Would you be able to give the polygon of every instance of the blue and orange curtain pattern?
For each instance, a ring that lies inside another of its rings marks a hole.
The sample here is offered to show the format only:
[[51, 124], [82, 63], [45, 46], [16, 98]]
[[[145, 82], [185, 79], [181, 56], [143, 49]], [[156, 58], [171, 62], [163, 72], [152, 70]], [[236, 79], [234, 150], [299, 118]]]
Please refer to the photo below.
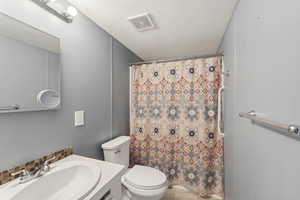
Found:
[[157, 168], [164, 172], [167, 175], [170, 185], [182, 185], [196, 192], [202, 197], [213, 195], [223, 196], [223, 140], [218, 131], [218, 92], [221, 86], [222, 57], [214, 57], [205, 59], [195, 59], [164, 63], [139, 65], [131, 67], [131, 102], [130, 109], [131, 115], [130, 119], [131, 127], [131, 163], [145, 165]]

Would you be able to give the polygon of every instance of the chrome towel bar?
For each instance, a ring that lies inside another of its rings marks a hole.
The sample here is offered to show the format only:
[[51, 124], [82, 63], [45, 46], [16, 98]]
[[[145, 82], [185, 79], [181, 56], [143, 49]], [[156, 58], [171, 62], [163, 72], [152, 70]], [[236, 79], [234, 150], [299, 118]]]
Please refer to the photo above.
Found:
[[258, 117], [255, 111], [251, 111], [247, 113], [243, 113], [245, 112], [239, 113], [239, 115], [240, 117], [249, 119], [254, 122], [258, 124], [260, 124], [266, 126], [270, 128], [279, 129], [284, 132], [287, 133], [297, 135], [299, 134], [299, 126], [290, 124], [290, 125], [280, 123], [268, 120]]
[[20, 109], [20, 105], [16, 104], [14, 105], [2, 107], [0, 107], [0, 111], [11, 110], [16, 110]]

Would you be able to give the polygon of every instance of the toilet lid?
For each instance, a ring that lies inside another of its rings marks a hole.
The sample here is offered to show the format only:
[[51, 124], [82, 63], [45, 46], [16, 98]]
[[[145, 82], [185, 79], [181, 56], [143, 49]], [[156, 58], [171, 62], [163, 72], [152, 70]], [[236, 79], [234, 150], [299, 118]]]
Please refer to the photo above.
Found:
[[167, 180], [165, 174], [158, 170], [154, 168], [144, 166], [136, 165], [128, 172], [128, 173], [124, 175], [124, 178], [127, 183], [136, 188], [145, 190], [149, 190], [158, 189], [165, 185]]

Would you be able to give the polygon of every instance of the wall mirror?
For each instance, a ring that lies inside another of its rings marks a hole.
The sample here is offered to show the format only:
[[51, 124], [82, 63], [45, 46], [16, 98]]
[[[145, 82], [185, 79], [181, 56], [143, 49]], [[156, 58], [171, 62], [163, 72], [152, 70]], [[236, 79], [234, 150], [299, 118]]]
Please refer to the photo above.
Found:
[[60, 50], [60, 39], [41, 31], [29, 25], [19, 21], [0, 12], [0, 95], [0, 113], [15, 112], [36, 111], [58, 109], [60, 108], [61, 97], [60, 82], [61, 75]]

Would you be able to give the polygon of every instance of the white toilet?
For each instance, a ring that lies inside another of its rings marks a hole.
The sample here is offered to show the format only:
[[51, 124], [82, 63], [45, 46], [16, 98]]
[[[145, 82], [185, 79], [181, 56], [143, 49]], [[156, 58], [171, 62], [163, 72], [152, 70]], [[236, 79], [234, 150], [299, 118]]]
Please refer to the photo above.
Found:
[[[164, 173], [154, 168], [139, 165], [136, 165], [132, 168], [127, 170], [126, 174], [122, 176], [123, 194], [123, 199], [136, 200], [157, 200], [161, 199], [164, 195], [168, 187], [167, 183], [167, 179]], [[129, 151], [130, 137], [126, 136], [121, 136], [106, 143], [102, 145], [104, 152], [105, 161], [121, 164], [128, 168], [129, 166]]]

